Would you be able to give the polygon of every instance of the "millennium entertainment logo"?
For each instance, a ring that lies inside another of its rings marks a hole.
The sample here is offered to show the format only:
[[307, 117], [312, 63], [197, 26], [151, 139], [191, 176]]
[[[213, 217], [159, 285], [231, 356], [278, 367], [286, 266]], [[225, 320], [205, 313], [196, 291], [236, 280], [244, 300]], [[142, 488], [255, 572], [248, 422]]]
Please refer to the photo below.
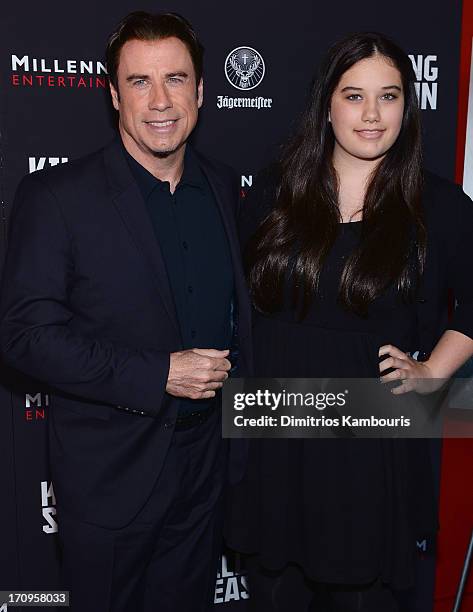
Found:
[[95, 60], [56, 58], [38, 58], [27, 55], [19, 55], [11, 54], [11, 84], [15, 87], [77, 88], [94, 89], [107, 88], [107, 71], [103, 62]]

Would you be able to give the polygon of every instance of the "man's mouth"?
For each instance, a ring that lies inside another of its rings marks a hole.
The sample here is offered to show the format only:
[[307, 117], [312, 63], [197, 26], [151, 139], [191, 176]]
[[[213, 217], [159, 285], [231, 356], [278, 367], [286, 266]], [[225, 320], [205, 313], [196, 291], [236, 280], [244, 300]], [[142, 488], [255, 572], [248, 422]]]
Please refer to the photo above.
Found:
[[145, 123], [154, 127], [160, 128], [164, 128], [169, 127], [175, 124], [177, 120], [167, 120], [165, 121], [146, 121]]

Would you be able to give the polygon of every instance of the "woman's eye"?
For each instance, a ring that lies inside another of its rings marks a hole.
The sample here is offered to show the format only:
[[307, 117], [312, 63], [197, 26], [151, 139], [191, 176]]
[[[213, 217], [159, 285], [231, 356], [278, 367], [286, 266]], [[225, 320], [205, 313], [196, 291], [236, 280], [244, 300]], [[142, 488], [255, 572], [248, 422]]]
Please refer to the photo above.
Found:
[[352, 94], [348, 96], [347, 95], [347, 99], [353, 101], [361, 99], [361, 95], [357, 94]]
[[388, 101], [397, 99], [397, 96], [395, 94], [389, 93], [387, 93], [382, 96], [382, 99], [388, 100]]

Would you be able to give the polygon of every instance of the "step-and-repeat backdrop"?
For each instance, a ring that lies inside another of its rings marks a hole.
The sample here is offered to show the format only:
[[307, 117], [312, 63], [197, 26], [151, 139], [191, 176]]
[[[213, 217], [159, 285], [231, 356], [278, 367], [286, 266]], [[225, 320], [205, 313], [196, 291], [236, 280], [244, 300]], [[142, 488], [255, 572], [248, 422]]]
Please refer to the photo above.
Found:
[[[250, 188], [256, 172], [272, 158], [279, 143], [286, 137], [303, 104], [309, 83], [323, 52], [338, 38], [351, 31], [378, 30], [396, 39], [410, 56], [415, 72], [424, 128], [426, 166], [450, 180], [455, 177], [457, 114], [462, 16], [462, 2], [418, 0], [399, 0], [394, 4], [375, 0], [322, 2], [302, 0], [241, 3], [182, 0], [168, 0], [167, 5], [142, 0], [139, 6], [129, 0], [101, 3], [85, 0], [74, 4], [52, 0], [46, 3], [10, 2], [2, 7], [0, 39], [1, 57], [0, 120], [0, 177], [2, 206], [0, 244], [2, 260], [6, 244], [6, 228], [15, 189], [22, 175], [67, 162], [101, 146], [114, 136], [116, 119], [109, 100], [103, 54], [108, 35], [122, 17], [133, 10], [180, 12], [192, 22], [205, 46], [205, 98], [194, 142], [198, 149], [233, 166], [240, 173], [242, 189]], [[0, 374], [0, 467], [1, 505], [0, 588], [33, 589], [58, 587], [56, 500], [47, 462], [48, 395], [37, 381], [28, 380], [4, 368]], [[230, 553], [223, 555], [216, 580], [215, 605], [224, 612], [244, 610], [249, 592], [240, 558]], [[419, 612], [432, 610], [435, 565], [434, 542], [418, 541], [419, 558], [419, 583], [405, 607]], [[242, 48], [257, 54], [264, 69], [254, 75], [250, 88], [242, 88], [226, 59], [232, 51]], [[439, 448], [433, 448], [434, 457], [439, 458]], [[473, 142], [470, 116], [470, 147]]]

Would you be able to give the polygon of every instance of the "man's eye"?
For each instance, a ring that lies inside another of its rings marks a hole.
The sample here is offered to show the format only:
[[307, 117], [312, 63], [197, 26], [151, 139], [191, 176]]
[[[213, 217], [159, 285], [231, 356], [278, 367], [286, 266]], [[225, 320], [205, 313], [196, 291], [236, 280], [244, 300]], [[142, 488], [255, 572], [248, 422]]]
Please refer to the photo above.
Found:
[[133, 82], [134, 85], [140, 87], [145, 85], [146, 83], [147, 82], [143, 79], [138, 79]]
[[168, 81], [175, 84], [178, 84], [183, 82], [183, 79], [180, 77], [169, 77]]

